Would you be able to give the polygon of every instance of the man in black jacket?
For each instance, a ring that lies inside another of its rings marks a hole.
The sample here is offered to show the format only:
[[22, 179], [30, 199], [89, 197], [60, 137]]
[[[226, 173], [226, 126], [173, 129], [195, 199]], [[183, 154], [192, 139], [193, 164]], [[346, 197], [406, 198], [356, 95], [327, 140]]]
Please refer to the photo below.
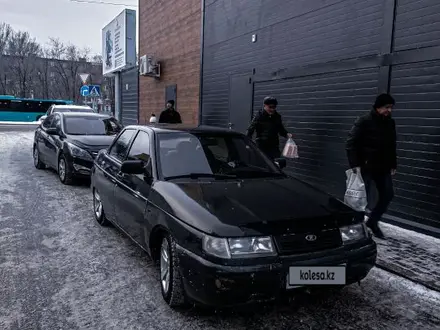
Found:
[[382, 94], [377, 97], [372, 110], [368, 113], [358, 118], [355, 122], [349, 134], [346, 144], [346, 149], [349, 163], [351, 168], [355, 171], [361, 171], [368, 194], [369, 194], [371, 184], [374, 183], [378, 193], [378, 200], [376, 206], [372, 209], [366, 224], [372, 230], [374, 235], [380, 238], [385, 237], [377, 224], [386, 211], [394, 195], [392, 176], [395, 174], [397, 166], [396, 147], [396, 128], [394, 119], [392, 119], [391, 114], [392, 109], [395, 104], [395, 101], [390, 94]]
[[159, 123], [164, 123], [177, 124], [182, 123], [181, 117], [179, 113], [174, 108], [174, 100], [168, 100], [167, 103], [166, 107], [168, 107], [163, 111], [161, 113], [159, 119]]
[[256, 114], [251, 123], [247, 131], [247, 136], [251, 138], [256, 130], [256, 142], [260, 149], [271, 159], [279, 158], [281, 154], [279, 147], [279, 135], [286, 138], [292, 137], [292, 134], [288, 133], [283, 124], [281, 115], [276, 110], [278, 103], [276, 98], [268, 96], [263, 101], [263, 110]]

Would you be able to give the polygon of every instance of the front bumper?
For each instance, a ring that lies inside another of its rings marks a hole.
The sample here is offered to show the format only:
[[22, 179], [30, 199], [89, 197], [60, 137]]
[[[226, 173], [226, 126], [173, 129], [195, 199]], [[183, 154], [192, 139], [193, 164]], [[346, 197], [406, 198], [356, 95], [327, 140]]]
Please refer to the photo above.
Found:
[[364, 279], [375, 264], [377, 253], [375, 241], [369, 240], [366, 244], [350, 249], [345, 247], [323, 252], [292, 256], [279, 257], [277, 262], [269, 264], [263, 264], [252, 266], [224, 266], [210, 262], [178, 245], [177, 248], [184, 287], [188, 297], [195, 302], [214, 307], [225, 307], [245, 304], [253, 302], [276, 299], [284, 295], [292, 293], [292, 289], [287, 289], [287, 279], [290, 266], [334, 266], [346, 264], [346, 286]]
[[73, 157], [72, 158], [72, 169], [74, 176], [79, 177], [89, 177], [91, 174], [91, 169], [93, 166], [93, 160], [86, 160], [81, 158]]

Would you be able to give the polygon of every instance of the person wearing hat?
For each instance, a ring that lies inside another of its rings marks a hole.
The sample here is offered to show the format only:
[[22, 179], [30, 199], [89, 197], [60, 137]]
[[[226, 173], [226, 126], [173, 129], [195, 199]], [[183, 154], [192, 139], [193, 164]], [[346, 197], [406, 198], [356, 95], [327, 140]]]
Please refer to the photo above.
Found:
[[177, 124], [182, 123], [181, 117], [179, 113], [175, 110], [174, 105], [175, 104], [174, 100], [171, 100], [167, 101], [166, 109], [165, 110], [161, 112], [158, 123], [164, 123]]
[[367, 113], [357, 119], [354, 124], [348, 136], [346, 143], [346, 150], [349, 164], [351, 169], [355, 172], [360, 171], [365, 184], [367, 195], [369, 197], [371, 184], [374, 183], [378, 193], [378, 199], [376, 204], [370, 213], [366, 224], [372, 231], [375, 236], [379, 238], [385, 238], [378, 224], [382, 216], [386, 211], [394, 196], [394, 192], [392, 176], [396, 173], [397, 164], [396, 131], [396, 127], [395, 122], [391, 115], [392, 110], [395, 104], [394, 98], [388, 94], [381, 94], [376, 99], [372, 109]]
[[292, 134], [288, 133], [283, 124], [283, 121], [281, 116], [276, 110], [278, 103], [277, 98], [270, 96], [263, 99], [263, 109], [256, 114], [253, 119], [246, 133], [246, 134], [250, 139], [256, 131], [256, 142], [261, 151], [262, 151], [272, 160], [281, 157], [281, 152], [279, 146], [279, 135], [285, 138], [291, 138]]

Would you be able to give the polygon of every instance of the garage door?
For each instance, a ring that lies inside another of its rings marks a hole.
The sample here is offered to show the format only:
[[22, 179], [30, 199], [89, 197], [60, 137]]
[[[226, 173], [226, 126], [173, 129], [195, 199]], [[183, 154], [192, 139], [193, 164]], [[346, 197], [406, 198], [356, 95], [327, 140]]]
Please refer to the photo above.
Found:
[[123, 125], [133, 125], [138, 124], [139, 103], [138, 100], [138, 78], [139, 76], [137, 67], [134, 68], [121, 73], [121, 116]]
[[278, 109], [283, 117], [286, 128], [294, 135], [294, 139], [299, 147], [300, 158], [289, 162], [287, 171], [306, 180], [324, 187], [328, 191], [340, 196], [343, 192], [345, 187], [345, 171], [348, 167], [345, 149], [345, 141], [348, 133], [356, 117], [368, 111], [371, 107], [373, 101], [377, 94], [378, 78], [378, 68], [372, 69], [356, 70], [265, 82], [256, 83], [254, 89], [254, 113], [262, 108], [262, 99], [268, 95], [274, 95], [278, 100], [279, 104]]

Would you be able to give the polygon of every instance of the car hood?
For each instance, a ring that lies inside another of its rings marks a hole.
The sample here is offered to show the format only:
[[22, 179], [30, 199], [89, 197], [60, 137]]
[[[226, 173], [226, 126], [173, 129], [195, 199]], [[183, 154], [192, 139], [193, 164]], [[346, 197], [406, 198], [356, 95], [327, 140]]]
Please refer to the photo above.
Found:
[[291, 177], [278, 179], [202, 182], [198, 181], [182, 182], [159, 182], [154, 185], [154, 190], [159, 193], [165, 202], [169, 212], [188, 224], [206, 233], [221, 236], [260, 235], [274, 235], [286, 233], [307, 232], [311, 230], [336, 228], [347, 223], [351, 223], [355, 212], [343, 203], [335, 198], [300, 180]]
[[84, 149], [88, 149], [93, 150], [107, 147], [111, 144], [115, 137], [114, 135], [110, 136], [106, 135], [68, 135], [67, 138], [68, 138], [68, 142], [70, 142]]

